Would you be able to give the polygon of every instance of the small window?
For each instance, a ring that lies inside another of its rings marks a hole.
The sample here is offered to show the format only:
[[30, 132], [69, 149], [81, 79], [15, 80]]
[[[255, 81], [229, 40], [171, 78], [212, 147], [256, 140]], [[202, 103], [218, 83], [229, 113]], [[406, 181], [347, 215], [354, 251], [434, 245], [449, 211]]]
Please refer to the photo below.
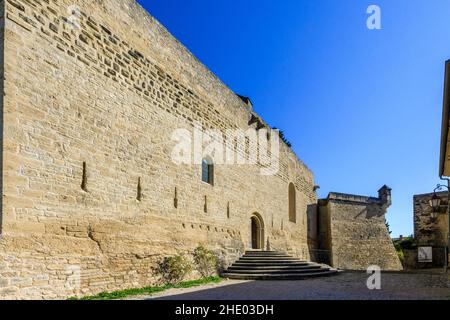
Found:
[[137, 193], [136, 200], [140, 202], [142, 201], [142, 190], [141, 179], [140, 177], [138, 178]]
[[202, 181], [211, 185], [214, 185], [214, 166], [211, 160], [207, 158], [204, 158], [202, 162]]
[[82, 178], [81, 189], [86, 192], [88, 192], [87, 181], [87, 163], [85, 162], [83, 162], [82, 173]]

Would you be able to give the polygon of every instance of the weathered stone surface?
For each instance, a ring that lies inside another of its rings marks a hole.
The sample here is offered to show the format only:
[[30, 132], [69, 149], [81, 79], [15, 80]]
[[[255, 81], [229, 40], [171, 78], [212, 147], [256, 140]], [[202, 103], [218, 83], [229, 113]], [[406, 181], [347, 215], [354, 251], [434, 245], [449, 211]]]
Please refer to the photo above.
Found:
[[[432, 215], [433, 209], [430, 204], [430, 200], [434, 193], [415, 195], [413, 200], [414, 202], [414, 236], [418, 246], [421, 247], [433, 247], [433, 263], [418, 263], [417, 259], [409, 259], [409, 267], [414, 268], [420, 268], [441, 267], [445, 265], [445, 252], [448, 240], [448, 226], [447, 199], [448, 195], [447, 192], [438, 192], [437, 195], [442, 199], [441, 206], [437, 211], [437, 217], [433, 220]], [[414, 255], [417, 257], [417, 253]]]
[[391, 239], [385, 223], [385, 216], [387, 208], [391, 205], [390, 189], [385, 187], [379, 190], [379, 198], [375, 198], [343, 194], [331, 193], [327, 199], [319, 202], [320, 207], [319, 228], [320, 247], [328, 251], [330, 255], [330, 262], [333, 267], [349, 270], [366, 270], [370, 266], [378, 266], [384, 270], [403, 270], [402, 266]]
[[437, 194], [442, 200], [442, 206], [440, 209], [436, 219], [432, 219], [432, 208], [429, 201], [430, 201], [433, 193], [414, 196], [414, 231], [416, 240], [419, 246], [429, 246], [444, 247], [447, 245], [448, 229], [447, 198], [447, 192], [438, 192]]
[[[251, 245], [250, 219], [256, 211], [264, 219], [265, 240], [272, 249], [286, 251], [302, 259], [309, 259], [307, 223], [308, 208], [316, 204], [313, 175], [285, 144], [281, 145], [280, 170], [275, 176], [261, 176], [259, 166], [215, 166], [215, 187], [201, 182], [201, 167], [196, 165], [175, 165], [171, 158], [173, 130], [183, 128], [191, 130], [196, 123], [223, 132], [229, 129], [248, 129], [252, 108], [232, 92], [133, 0], [51, 0], [41, 1], [8, 0], [0, 2], [2, 22], [1, 39], [3, 86], [3, 194], [0, 247], [1, 298], [52, 299], [150, 285], [159, 281], [152, 270], [161, 257], [179, 252], [188, 253], [201, 243], [215, 249], [229, 264]], [[293, 182], [297, 191], [297, 223], [288, 222], [288, 184]], [[76, 7], [80, 8], [80, 30], [74, 29], [78, 15], [73, 13]], [[139, 178], [142, 193], [139, 201], [135, 198]], [[207, 213], [203, 212], [207, 197]], [[83, 175], [83, 162], [87, 171]]]

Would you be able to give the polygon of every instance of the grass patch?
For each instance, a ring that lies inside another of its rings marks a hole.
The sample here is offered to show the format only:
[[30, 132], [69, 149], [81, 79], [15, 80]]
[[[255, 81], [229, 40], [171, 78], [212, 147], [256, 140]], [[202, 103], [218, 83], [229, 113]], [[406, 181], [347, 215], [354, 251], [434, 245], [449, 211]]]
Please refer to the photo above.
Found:
[[78, 298], [71, 298], [68, 300], [115, 300], [122, 299], [133, 296], [146, 295], [151, 295], [165, 291], [169, 289], [173, 289], [190, 288], [203, 285], [216, 283], [220, 283], [223, 279], [219, 277], [210, 277], [202, 279], [191, 281], [184, 282], [174, 285], [170, 285], [151, 287], [144, 288], [138, 289], [130, 289], [118, 291], [110, 293], [104, 292], [94, 296], [88, 296], [80, 299]]

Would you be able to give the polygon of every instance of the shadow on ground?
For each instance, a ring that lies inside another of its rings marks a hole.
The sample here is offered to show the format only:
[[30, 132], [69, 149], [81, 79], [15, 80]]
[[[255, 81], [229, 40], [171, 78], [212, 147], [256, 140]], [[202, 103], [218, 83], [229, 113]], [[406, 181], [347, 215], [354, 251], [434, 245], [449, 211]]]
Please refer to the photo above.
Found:
[[219, 287], [207, 289], [201, 288], [193, 292], [172, 292], [168, 295], [149, 298], [153, 300], [450, 300], [450, 284], [447, 278], [435, 275], [387, 274], [382, 274], [382, 290], [369, 290], [366, 283], [369, 276], [363, 273], [345, 273], [338, 276], [299, 281], [267, 281], [237, 282], [229, 281]]

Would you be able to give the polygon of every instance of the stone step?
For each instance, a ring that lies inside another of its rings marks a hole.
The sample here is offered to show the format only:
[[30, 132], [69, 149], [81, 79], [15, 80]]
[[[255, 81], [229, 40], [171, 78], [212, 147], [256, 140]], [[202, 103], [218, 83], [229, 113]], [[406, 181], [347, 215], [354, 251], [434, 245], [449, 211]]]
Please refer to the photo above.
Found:
[[287, 274], [307, 274], [317, 272], [323, 272], [330, 271], [330, 269], [314, 268], [309, 268], [305, 269], [287, 270], [272, 269], [264, 270], [244, 269], [240, 270], [232, 269], [227, 270], [227, 273], [240, 274], [252, 274], [257, 275], [264, 274], [276, 274], [280, 275]]
[[256, 256], [261, 255], [276, 256], [283, 255], [292, 256], [292, 255], [282, 252], [248, 252], [248, 251], [243, 254], [248, 255]]
[[237, 266], [256, 267], [288, 267], [305, 266], [309, 266], [310, 264], [311, 263], [297, 261], [287, 262], [280, 262], [276, 261], [266, 262], [243, 262], [239, 260], [239, 261], [234, 263], [233, 266]]
[[291, 256], [285, 255], [277, 255], [279, 256], [271, 255], [245, 255], [241, 257], [243, 258], [254, 259], [295, 259]]
[[239, 260], [246, 261], [257, 261], [261, 260], [268, 261], [298, 261], [298, 259], [286, 257], [248, 257], [244, 256]]
[[312, 278], [333, 276], [338, 274], [338, 272], [334, 270], [327, 271], [322, 271], [305, 273], [297, 274], [288, 273], [280, 274], [258, 274], [250, 273], [246, 274], [230, 273], [224, 273], [222, 276], [225, 278], [239, 280], [303, 280]]
[[269, 251], [246, 251], [245, 254], [248, 255], [268, 255], [272, 256], [285, 255], [289, 255], [283, 252]]
[[288, 256], [249, 256], [245, 255], [241, 257], [241, 259], [250, 260], [263, 260], [261, 259], [268, 260], [299, 260], [295, 258]]
[[244, 252], [249, 253], [276, 253], [274, 254], [281, 253], [285, 253], [281, 251], [267, 250], [247, 250]]
[[268, 259], [270, 260], [264, 259], [257, 259], [251, 260], [241, 259], [237, 262], [239, 263], [258, 264], [276, 264], [281, 265], [279, 264], [285, 265], [303, 263], [301, 264], [306, 264], [309, 262], [303, 261], [295, 260], [286, 260]]
[[313, 265], [307, 264], [309, 265], [288, 266], [258, 266], [238, 265], [234, 265], [232, 266], [228, 269], [229, 271], [234, 270], [256, 270], [254, 271], [260, 270], [264, 271], [265, 270], [279, 270], [283, 271], [297, 270], [318, 269], [322, 269], [323, 267], [319, 265]]
[[337, 270], [334, 270], [327, 266], [305, 261], [301, 261], [283, 252], [271, 251], [247, 251], [243, 256], [223, 273], [223, 277], [232, 279], [251, 280], [297, 280], [325, 276], [329, 276], [337, 274]]

